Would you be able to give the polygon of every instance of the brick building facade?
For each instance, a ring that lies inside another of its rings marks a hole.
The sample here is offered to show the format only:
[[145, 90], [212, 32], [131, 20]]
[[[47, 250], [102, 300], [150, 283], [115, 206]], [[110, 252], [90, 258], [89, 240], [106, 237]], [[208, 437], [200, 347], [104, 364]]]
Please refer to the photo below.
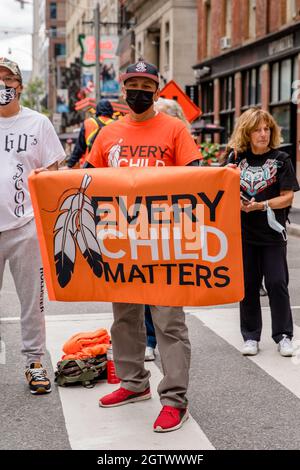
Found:
[[246, 109], [254, 105], [270, 111], [281, 127], [283, 138], [282, 147], [291, 154], [293, 162], [300, 178], [300, 96], [293, 87], [297, 86], [296, 80], [300, 80], [300, 0], [198, 0], [198, 63], [193, 67], [200, 87], [200, 103], [205, 121], [223, 126], [225, 131], [215, 138], [225, 144], [233, 129], [236, 118]]

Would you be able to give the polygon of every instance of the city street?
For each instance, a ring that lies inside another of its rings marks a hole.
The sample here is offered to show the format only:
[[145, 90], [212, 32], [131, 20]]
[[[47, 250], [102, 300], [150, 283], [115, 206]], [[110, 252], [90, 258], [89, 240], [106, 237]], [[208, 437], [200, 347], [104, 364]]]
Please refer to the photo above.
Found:
[[[192, 346], [192, 362], [189, 394], [191, 419], [177, 432], [163, 434], [152, 433], [152, 425], [160, 409], [156, 388], [161, 376], [160, 362], [146, 363], [152, 375], [151, 382], [153, 396], [151, 400], [116, 408], [104, 409], [98, 407], [98, 398], [116, 387], [103, 382], [90, 389], [81, 387], [61, 388], [53, 384], [53, 392], [47, 396], [34, 396], [30, 394], [24, 379], [23, 362], [20, 352], [19, 304], [10, 274], [7, 267], [1, 298], [1, 337], [6, 349], [6, 363], [3, 365], [5, 355], [2, 348], [0, 366], [0, 386], [1, 400], [0, 419], [4, 431], [1, 435], [1, 449], [121, 449], [147, 449], [152, 450], [191, 449], [195, 450], [218, 449], [300, 449], [300, 296], [299, 287], [300, 265], [299, 238], [290, 237], [288, 250], [290, 274], [290, 292], [295, 324], [295, 358], [281, 358], [270, 336], [270, 317], [266, 299], [262, 298], [264, 323], [260, 354], [254, 358], [244, 357], [239, 352], [242, 343], [239, 331], [239, 318], [237, 305], [212, 308], [186, 308]], [[67, 338], [76, 332], [94, 330], [102, 327], [109, 328], [112, 322], [111, 305], [104, 303], [72, 303], [46, 302], [47, 333], [48, 353], [44, 362], [53, 380], [55, 366], [61, 355], [61, 347]]]
[[[0, 468], [21, 467], [29, 459], [31, 466], [67, 468], [81, 463], [90, 470], [89, 457], [94, 465], [140, 468], [143, 465], [208, 464], [206, 457], [223, 461], [216, 468], [223, 468], [226, 454], [231, 469], [246, 460], [263, 468], [271, 452], [244, 452], [252, 450], [275, 451], [276, 460], [300, 456], [300, 0], [3, 0], [0, 20], [0, 452], [10, 462]], [[144, 303], [150, 304], [152, 316], [145, 310], [147, 340], [146, 358], [154, 359], [151, 343], [159, 342], [154, 361], [144, 361], [143, 339]], [[95, 378], [120, 374], [123, 386]], [[58, 382], [79, 379], [83, 384], [58, 386]], [[184, 322], [186, 318], [192, 350], [189, 374], [190, 347]], [[262, 332], [258, 296], [261, 300], [263, 329]], [[115, 356], [117, 373], [111, 361]]]

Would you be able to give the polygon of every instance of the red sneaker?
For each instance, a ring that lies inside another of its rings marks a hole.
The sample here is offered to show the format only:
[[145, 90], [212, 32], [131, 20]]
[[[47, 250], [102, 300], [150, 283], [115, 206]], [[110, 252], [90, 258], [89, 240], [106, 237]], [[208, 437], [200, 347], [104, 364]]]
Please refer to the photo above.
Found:
[[177, 408], [170, 406], [163, 406], [163, 407], [158, 417], [155, 422], [153, 427], [155, 432], [166, 432], [173, 431], [179, 429], [182, 425], [188, 418], [189, 416], [187, 408]]
[[124, 405], [128, 403], [132, 403], [149, 399], [151, 398], [150, 388], [147, 388], [145, 391], [137, 393], [126, 389], [121, 387], [115, 391], [103, 397], [99, 400], [99, 407], [112, 407]]

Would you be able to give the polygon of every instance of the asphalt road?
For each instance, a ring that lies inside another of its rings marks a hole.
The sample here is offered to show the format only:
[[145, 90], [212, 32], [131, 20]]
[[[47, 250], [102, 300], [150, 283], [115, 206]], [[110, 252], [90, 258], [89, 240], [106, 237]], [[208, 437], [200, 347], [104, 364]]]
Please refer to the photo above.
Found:
[[[71, 391], [54, 387], [49, 396], [35, 397], [29, 394], [23, 376], [23, 360], [20, 353], [20, 323], [14, 318], [19, 316], [19, 305], [10, 273], [6, 270], [0, 305], [1, 318], [1, 336], [6, 348], [6, 363], [2, 365], [0, 356], [0, 392], [1, 396], [0, 415], [1, 428], [0, 449], [51, 449], [106, 448], [129, 448], [133, 438], [138, 448], [158, 449], [179, 448], [205, 448], [208, 444], [215, 449], [300, 449], [300, 354], [297, 348], [298, 364], [290, 358], [281, 358], [270, 338], [269, 312], [267, 308], [263, 309], [264, 325], [261, 353], [254, 359], [244, 358], [239, 351], [241, 344], [237, 305], [205, 309], [197, 308], [188, 310], [187, 319], [192, 345], [192, 360], [189, 395], [191, 418], [182, 429], [167, 436], [158, 436], [150, 430], [155, 416], [149, 402], [111, 409], [108, 414], [97, 406], [97, 399], [106, 389], [107, 385], [98, 384], [92, 391], [82, 388]], [[80, 331], [85, 328], [107, 326], [111, 325], [111, 305], [103, 303], [78, 303], [46, 302], [47, 330], [50, 347], [44, 362], [52, 378], [54, 365], [59, 358], [62, 337], [67, 339], [71, 331]], [[295, 342], [300, 350], [300, 261], [299, 238], [290, 237], [288, 248], [290, 279], [290, 293], [295, 325]], [[161, 377], [159, 358], [150, 365], [153, 381], [159, 381]], [[152, 407], [159, 410], [159, 401], [153, 387]], [[262, 298], [262, 306], [267, 307], [267, 298]], [[98, 439], [95, 444], [95, 433]]]

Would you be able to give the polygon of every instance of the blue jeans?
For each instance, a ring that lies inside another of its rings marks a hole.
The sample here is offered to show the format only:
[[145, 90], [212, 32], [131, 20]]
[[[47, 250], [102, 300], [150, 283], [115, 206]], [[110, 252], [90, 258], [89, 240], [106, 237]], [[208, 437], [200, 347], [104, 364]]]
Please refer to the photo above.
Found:
[[146, 305], [145, 308], [145, 320], [147, 339], [147, 346], [152, 348], [155, 349], [157, 343], [155, 331], [152, 318], [150, 309], [148, 305]]

